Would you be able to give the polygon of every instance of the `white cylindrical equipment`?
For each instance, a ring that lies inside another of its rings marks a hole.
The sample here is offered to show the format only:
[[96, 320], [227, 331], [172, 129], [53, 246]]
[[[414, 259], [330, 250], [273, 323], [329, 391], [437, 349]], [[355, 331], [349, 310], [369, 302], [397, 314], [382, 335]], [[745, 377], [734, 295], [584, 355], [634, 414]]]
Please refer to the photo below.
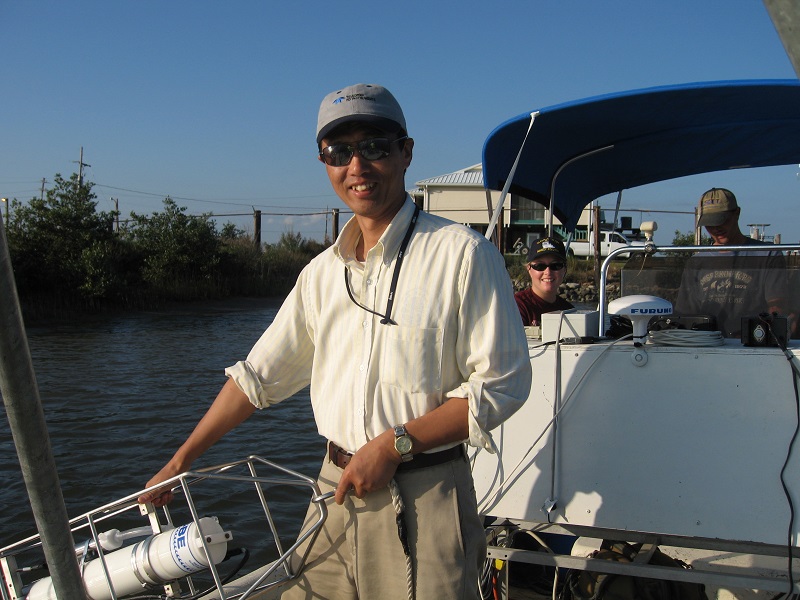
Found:
[[627, 316], [632, 322], [634, 342], [644, 344], [647, 340], [647, 330], [650, 319], [657, 316], [664, 316], [672, 314], [673, 310], [672, 304], [668, 301], [659, 297], [648, 295], [631, 295], [621, 297], [610, 302], [607, 310], [611, 314]]
[[[116, 596], [120, 597], [139, 592], [147, 585], [163, 584], [207, 568], [209, 564], [200, 535], [200, 531], [195, 523], [190, 523], [167, 532], [152, 536], [140, 542], [104, 555], [105, 562]], [[112, 595], [101, 560], [98, 558], [86, 564], [82, 575], [88, 598], [92, 600], [111, 600]], [[216, 565], [223, 560], [227, 551], [227, 543], [232, 537], [230, 532], [224, 532], [215, 518], [205, 517], [200, 519], [200, 527], [205, 537], [211, 559]], [[34, 583], [27, 596], [27, 600], [57, 600], [51, 577], [47, 577]]]

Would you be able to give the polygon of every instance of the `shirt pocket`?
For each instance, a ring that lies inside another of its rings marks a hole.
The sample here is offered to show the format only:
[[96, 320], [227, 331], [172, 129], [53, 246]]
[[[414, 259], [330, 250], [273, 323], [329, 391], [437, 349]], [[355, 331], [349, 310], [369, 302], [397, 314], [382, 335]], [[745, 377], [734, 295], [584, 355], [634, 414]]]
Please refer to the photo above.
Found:
[[431, 393], [441, 390], [442, 350], [443, 330], [434, 328], [414, 328], [399, 326], [389, 326], [383, 344], [381, 355], [379, 379], [384, 384], [400, 388], [411, 393]]

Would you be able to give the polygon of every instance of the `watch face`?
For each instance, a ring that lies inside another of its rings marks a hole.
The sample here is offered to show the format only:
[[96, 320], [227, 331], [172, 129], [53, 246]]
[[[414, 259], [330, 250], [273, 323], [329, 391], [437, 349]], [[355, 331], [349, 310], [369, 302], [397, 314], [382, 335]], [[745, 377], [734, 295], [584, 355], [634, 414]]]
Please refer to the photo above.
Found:
[[406, 435], [396, 438], [395, 443], [395, 447], [401, 455], [408, 454], [412, 449], [412, 441], [410, 437]]

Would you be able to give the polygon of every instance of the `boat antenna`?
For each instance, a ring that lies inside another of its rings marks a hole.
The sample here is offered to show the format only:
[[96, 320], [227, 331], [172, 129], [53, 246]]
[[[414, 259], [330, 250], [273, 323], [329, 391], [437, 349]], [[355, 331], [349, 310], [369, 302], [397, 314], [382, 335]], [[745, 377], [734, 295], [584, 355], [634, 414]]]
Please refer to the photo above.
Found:
[[539, 115], [539, 111], [530, 113], [530, 121], [526, 133], [512, 167], [503, 187], [497, 206], [491, 219], [486, 232], [485, 237], [491, 240], [495, 228], [498, 221], [507, 195], [519, 162], [523, 150], [533, 125], [535, 118]]
[[622, 197], [623, 190], [619, 190], [617, 195], [617, 199], [616, 203], [612, 228], [615, 230], [617, 229], [620, 208]]

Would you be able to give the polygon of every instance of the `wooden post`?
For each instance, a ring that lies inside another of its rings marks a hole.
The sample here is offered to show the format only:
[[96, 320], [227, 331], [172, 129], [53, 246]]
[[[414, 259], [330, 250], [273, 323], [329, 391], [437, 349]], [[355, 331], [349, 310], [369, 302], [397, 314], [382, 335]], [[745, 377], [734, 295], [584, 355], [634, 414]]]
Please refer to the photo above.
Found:
[[592, 234], [594, 242], [594, 276], [595, 286], [599, 294], [601, 263], [601, 254], [600, 241], [601, 237], [600, 232], [600, 208], [598, 204], [593, 207], [592, 219], [593, 227]]
[[254, 210], [254, 244], [257, 249], [261, 249], [261, 210]]
[[335, 208], [331, 210], [332, 214], [332, 241], [334, 241], [338, 238], [339, 230], [339, 209]]
[[702, 228], [698, 225], [699, 217], [699, 210], [697, 206], [694, 209], [694, 245], [701, 245], [702, 237]]

